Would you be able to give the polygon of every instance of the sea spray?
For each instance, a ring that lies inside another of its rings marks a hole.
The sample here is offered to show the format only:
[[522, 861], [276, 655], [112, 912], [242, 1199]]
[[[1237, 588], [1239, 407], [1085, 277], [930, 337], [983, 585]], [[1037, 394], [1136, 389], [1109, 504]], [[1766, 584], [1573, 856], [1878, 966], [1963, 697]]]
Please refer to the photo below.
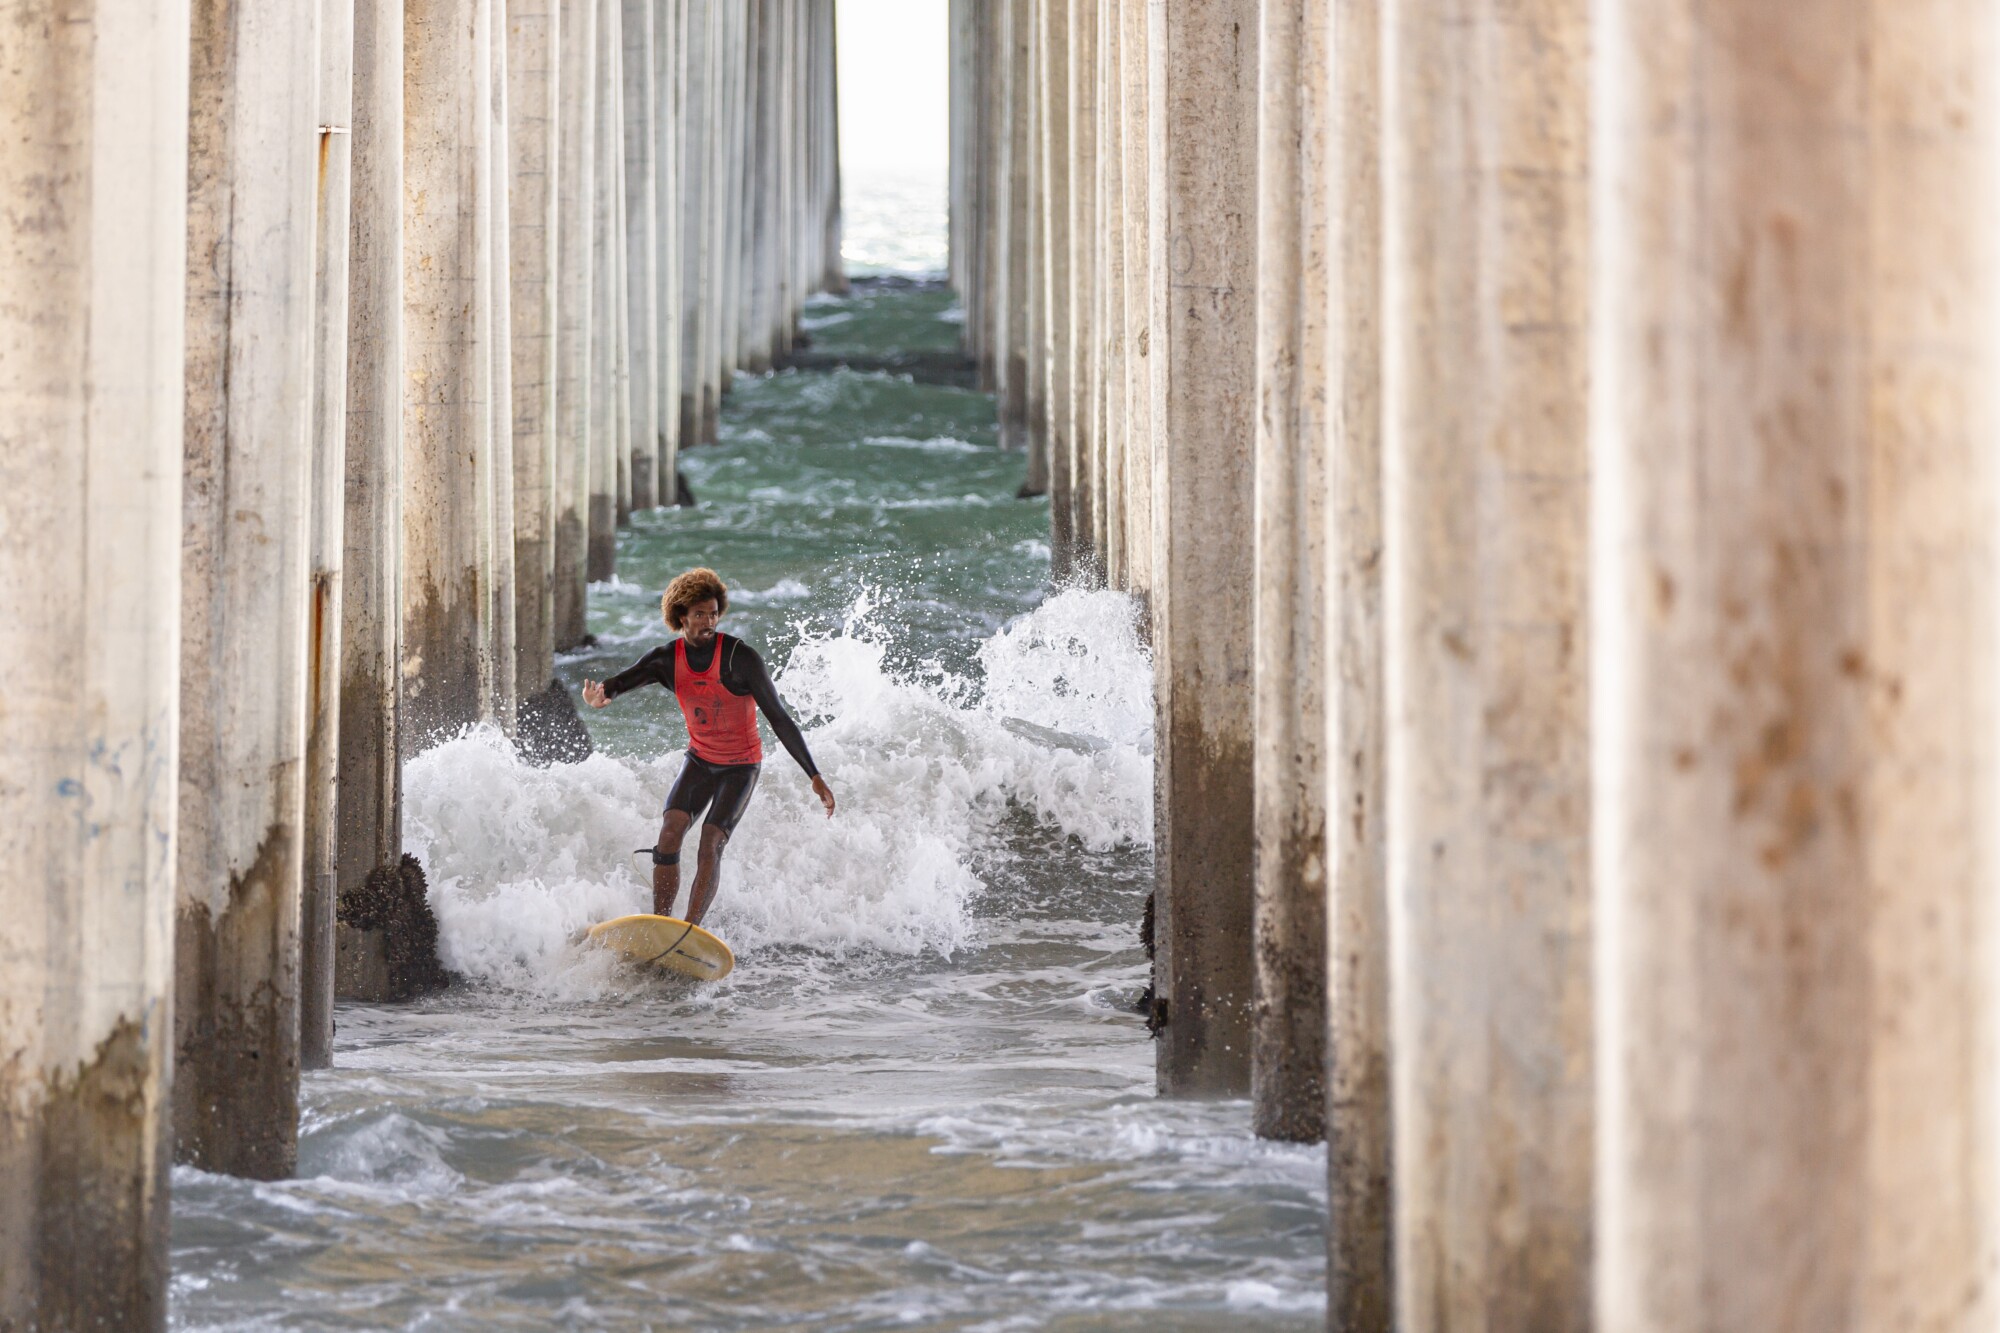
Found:
[[[1094, 851], [1148, 840], [1151, 826], [1151, 669], [1136, 632], [1134, 602], [1117, 592], [1068, 590], [1005, 627], [983, 644], [968, 675], [891, 667], [894, 636], [878, 597], [864, 591], [834, 629], [807, 630], [776, 676], [841, 804], [835, 818], [826, 820], [804, 777], [775, 744], [769, 745], [763, 783], [725, 858], [723, 888], [707, 923], [742, 953], [784, 944], [826, 951], [951, 952], [967, 942], [979, 883], [974, 858], [1003, 854], [993, 828], [1012, 806]], [[441, 745], [410, 761], [406, 776], [406, 841], [429, 869], [446, 965], [472, 978], [516, 988], [568, 995], [600, 993], [613, 982], [603, 963], [576, 950], [572, 937], [591, 922], [650, 908], [649, 863], [633, 851], [654, 842], [661, 803], [680, 767], [681, 751], [624, 759], [598, 754], [580, 763], [538, 769], [522, 763], [499, 733], [488, 729]]]

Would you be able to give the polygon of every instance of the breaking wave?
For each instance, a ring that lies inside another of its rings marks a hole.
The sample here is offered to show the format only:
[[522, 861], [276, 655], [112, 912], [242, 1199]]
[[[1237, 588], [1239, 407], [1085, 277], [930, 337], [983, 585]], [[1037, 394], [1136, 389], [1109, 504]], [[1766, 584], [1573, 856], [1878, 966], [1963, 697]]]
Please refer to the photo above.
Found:
[[[972, 902], [982, 889], [973, 859], [1007, 856], [995, 825], [1012, 809], [1097, 851], [1150, 839], [1152, 816], [1151, 667], [1137, 632], [1135, 603], [1121, 593], [1072, 590], [1059, 593], [982, 644], [968, 674], [891, 668], [894, 634], [871, 595], [857, 597], [836, 629], [806, 632], [776, 676], [840, 802], [835, 818], [825, 819], [804, 775], [770, 742], [762, 787], [733, 840], [710, 925], [740, 952], [789, 945], [824, 951], [952, 952], [969, 938]], [[592, 921], [650, 909], [649, 865], [632, 850], [650, 845], [682, 751], [636, 760], [598, 754], [580, 763], [539, 768], [523, 763], [499, 731], [487, 728], [435, 747], [406, 765], [406, 844], [427, 866], [445, 965], [470, 977], [510, 987], [573, 995], [599, 992], [611, 982], [603, 957], [576, 950], [571, 939]]]

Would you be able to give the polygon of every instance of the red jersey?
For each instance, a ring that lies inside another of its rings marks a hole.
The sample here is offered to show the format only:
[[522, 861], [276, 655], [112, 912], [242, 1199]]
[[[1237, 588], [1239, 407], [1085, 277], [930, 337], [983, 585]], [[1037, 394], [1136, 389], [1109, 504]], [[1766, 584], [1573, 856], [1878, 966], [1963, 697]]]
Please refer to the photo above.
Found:
[[674, 693], [685, 720], [690, 739], [689, 750], [705, 762], [717, 765], [743, 765], [761, 763], [763, 754], [757, 719], [757, 706], [753, 696], [732, 694], [721, 680], [722, 663], [730, 641], [719, 632], [708, 670], [697, 673], [689, 664], [685, 639], [675, 640]]

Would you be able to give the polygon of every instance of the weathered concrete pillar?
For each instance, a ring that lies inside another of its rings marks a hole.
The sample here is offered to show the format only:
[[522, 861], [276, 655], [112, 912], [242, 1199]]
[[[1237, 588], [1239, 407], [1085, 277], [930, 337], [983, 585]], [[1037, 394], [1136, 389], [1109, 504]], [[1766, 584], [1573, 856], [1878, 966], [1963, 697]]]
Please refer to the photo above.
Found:
[[971, 284], [972, 182], [976, 172], [974, 59], [974, 0], [949, 0], [948, 39], [949, 76], [948, 81], [947, 280], [963, 304], [967, 301]]
[[1259, 87], [1256, 304], [1257, 406], [1254, 471], [1255, 957], [1251, 1086], [1255, 1131], [1264, 1137], [1313, 1142], [1324, 1135], [1327, 851], [1326, 831], [1327, 537], [1328, 348], [1331, 299], [1326, 241], [1332, 189], [1326, 158], [1328, 36], [1324, 8], [1310, 0], [1261, 0]]
[[1111, 312], [1124, 352], [1123, 406], [1125, 427], [1128, 528], [1126, 587], [1148, 596], [1153, 586], [1155, 535], [1155, 456], [1152, 409], [1151, 315], [1156, 282], [1151, 262], [1149, 89], [1152, 71], [1148, 0], [1115, 0], [1120, 27], [1119, 114], [1121, 125], [1122, 246], [1127, 274], [1122, 309]]
[[984, 251], [987, 217], [983, 191], [986, 171], [984, 94], [987, 74], [982, 39], [988, 8], [973, 0], [954, 0], [951, 85], [953, 104], [958, 108], [959, 149], [951, 157], [959, 178], [952, 199], [954, 289], [958, 293], [963, 314], [960, 330], [961, 349], [977, 367], [983, 345]]
[[791, 102], [789, 92], [792, 0], [767, 0], [766, 21], [772, 26], [768, 43], [771, 68], [771, 86], [765, 100], [771, 119], [764, 139], [771, 159], [765, 173], [764, 206], [768, 211], [766, 252], [763, 259], [765, 287], [762, 340], [768, 339], [771, 358], [783, 355], [788, 341], [784, 336], [788, 284], [786, 270], [790, 255], [789, 237], [796, 231], [788, 214], [791, 138], [786, 125]]
[[1090, 391], [1096, 482], [1093, 521], [1099, 547], [1098, 574], [1107, 581], [1112, 557], [1111, 509], [1122, 504], [1122, 465], [1114, 462], [1122, 448], [1122, 417], [1115, 416], [1109, 388], [1114, 354], [1122, 355], [1108, 319], [1114, 292], [1111, 270], [1113, 242], [1111, 229], [1117, 225], [1117, 201], [1111, 192], [1119, 187], [1109, 158], [1118, 148], [1116, 43], [1118, 34], [1115, 0], [1094, 0], [1097, 70], [1093, 94], [1095, 126], [1092, 173], [1095, 241], [1092, 263], [1090, 370]]
[[1331, 378], [1327, 563], [1331, 672], [1326, 688], [1327, 837], [1330, 878], [1327, 924], [1328, 1311], [1330, 1327], [1350, 1333], [1389, 1333], [1393, 1326], [1392, 1142], [1385, 806], [1382, 609], [1381, 342], [1382, 261], [1380, 104], [1382, 0], [1336, 0], [1327, 15], [1331, 54], [1328, 171], [1336, 188], [1326, 245], [1334, 303], [1326, 358]]
[[588, 383], [590, 462], [588, 577], [591, 582], [607, 581], [613, 576], [620, 495], [620, 393], [618, 317], [624, 302], [618, 285], [616, 237], [622, 230], [622, 198], [618, 169], [619, 141], [622, 124], [622, 82], [619, 72], [620, 35], [616, 0], [597, 0], [592, 76], [596, 86], [596, 115], [591, 150], [595, 165], [590, 219], [592, 242], [590, 266], [591, 318], [590, 379]]
[[770, 211], [775, 163], [773, 153], [775, 69], [775, 0], [747, 0], [746, 7], [745, 182], [744, 255], [743, 286], [738, 298], [743, 312], [739, 327], [739, 359], [744, 370], [761, 374], [770, 368], [772, 349], [769, 335], [773, 293], [772, 257], [776, 219]]
[[682, 289], [681, 294], [681, 386], [680, 427], [682, 446], [692, 448], [703, 442], [709, 379], [709, 350], [713, 231], [710, 193], [714, 158], [712, 105], [714, 38], [714, 12], [711, 0], [686, 0], [686, 89], [683, 102], [685, 152], [681, 164]]
[[719, 255], [720, 292], [717, 304], [719, 375], [718, 394], [727, 393], [741, 361], [741, 323], [746, 221], [745, 193], [748, 121], [746, 117], [748, 0], [722, 0], [721, 105], [721, 133], [719, 141], [723, 157], [718, 176], [721, 188], [719, 233], [723, 242]]
[[[339, 894], [359, 888], [376, 867], [396, 865], [401, 852], [400, 738], [402, 642], [403, 200], [404, 0], [354, 0], [353, 149], [351, 205], [340, 678], [336, 885]], [[336, 926], [336, 986], [351, 940]]]
[[1039, 113], [1031, 127], [1030, 144], [1034, 159], [1031, 181], [1029, 418], [1030, 448], [1044, 456], [1051, 518], [1052, 577], [1068, 579], [1076, 549], [1073, 432], [1073, 262], [1070, 131], [1071, 85], [1069, 15], [1073, 0], [1033, 0], [1034, 38], [1029, 47], [1032, 100]]
[[716, 2], [709, 15], [707, 161], [704, 183], [705, 225], [708, 232], [706, 275], [702, 301], [704, 375], [702, 441], [715, 442], [721, 397], [726, 383], [722, 342], [725, 333], [724, 314], [727, 273], [726, 256], [732, 238], [725, 232], [727, 223], [726, 198], [729, 185], [727, 54], [729, 47], [728, 4]]
[[786, 222], [781, 211], [784, 139], [782, 131], [784, 56], [783, 25], [785, 0], [759, 0], [756, 10], [759, 35], [757, 58], [757, 106], [760, 124], [757, 154], [751, 161], [757, 174], [752, 199], [760, 213], [748, 229], [757, 239], [757, 271], [753, 277], [750, 295], [755, 316], [748, 342], [748, 369], [765, 371], [776, 352], [783, 284], [780, 271]]
[[328, 1068], [332, 1058], [335, 940], [338, 763], [340, 747], [342, 584], [346, 475], [345, 458], [354, 38], [354, 0], [319, 0], [318, 103], [319, 166], [316, 178], [309, 621], [304, 850], [300, 936], [300, 1059], [302, 1068]]
[[[630, 312], [626, 295], [631, 289], [631, 257], [624, 225], [623, 202], [627, 196], [624, 166], [624, 117], [620, 90], [620, 102], [611, 131], [613, 137], [608, 158], [610, 172], [610, 309], [613, 322], [611, 352], [613, 402], [616, 421], [617, 499], [616, 526], [627, 527], [633, 507], [632, 470], [635, 458], [634, 403], [632, 380], [638, 372], [634, 362]], [[617, 0], [611, 0], [606, 17], [614, 24], [612, 54], [614, 72], [622, 89], [622, 18]]]
[[753, 106], [756, 93], [755, 43], [758, 13], [757, 0], [737, 0], [732, 17], [736, 25], [732, 74], [735, 84], [732, 101], [735, 124], [732, 132], [733, 212], [731, 233], [738, 240], [731, 252], [732, 274], [730, 289], [734, 294], [726, 313], [730, 372], [746, 369], [746, 332], [750, 287], [749, 270], [755, 243], [753, 229], [756, 210], [756, 184], [753, 168], [755, 150]]
[[803, 0], [776, 0], [779, 23], [777, 57], [779, 71], [775, 130], [778, 167], [773, 185], [775, 227], [772, 266], [775, 276], [772, 334], [774, 355], [782, 357], [791, 353], [797, 320], [803, 306], [800, 267], [801, 240], [805, 231], [800, 187], [804, 165], [802, 125], [799, 119]]
[[1094, 390], [1097, 362], [1092, 334], [1099, 235], [1097, 223], [1097, 6], [1094, 0], [1059, 0], [1066, 13], [1067, 141], [1060, 148], [1068, 163], [1067, 290], [1061, 301], [1069, 328], [1060, 338], [1059, 355], [1067, 359], [1068, 406], [1059, 413], [1068, 420], [1067, 448], [1071, 481], [1072, 566], [1094, 582], [1102, 580], [1103, 554], [1098, 519], [1101, 489], [1099, 447]]
[[1809, 7], [1631, 1], [1600, 5], [1593, 399], [1598, 972], [1601, 977], [1598, 1324], [1607, 1329], [1975, 1330], [1997, 1325], [1995, 910], [2000, 874], [1996, 734], [1996, 428], [1996, 159], [1995, 14], [1989, 5]]
[[557, 353], [558, 180], [563, 173], [559, 137], [559, 0], [505, 0], [509, 106], [509, 166], [511, 421], [513, 450], [514, 672], [517, 693], [525, 696], [545, 687], [553, 675], [555, 577]]
[[779, 326], [776, 331], [781, 355], [789, 355], [793, 349], [806, 297], [814, 286], [808, 260], [814, 248], [809, 239], [817, 229], [809, 224], [808, 185], [811, 169], [807, 112], [810, 87], [807, 59], [809, 38], [807, 0], [782, 0], [786, 24], [782, 52], [785, 74], [780, 126], [785, 167], [780, 186], [781, 245]]
[[1255, 407], [1256, 0], [1219, 0], [1199, 7], [1160, 7], [1151, 12], [1156, 73], [1151, 89], [1153, 270], [1161, 278], [1152, 313], [1154, 421], [1161, 479], [1155, 595], [1157, 864], [1156, 1005], [1163, 1003], [1157, 1078], [1165, 1095], [1240, 1094], [1249, 1091], [1252, 983], [1253, 746], [1251, 558], [1243, 535], [1251, 530]]
[[404, 710], [400, 737], [405, 754], [414, 753], [491, 714], [493, 681], [489, 613], [492, 570], [493, 334], [491, 0], [405, 0], [404, 250], [405, 390], [403, 434]]
[[660, 235], [657, 172], [661, 164], [656, 21], [661, 21], [659, 0], [620, 0], [622, 13], [623, 152], [622, 156], [624, 245], [629, 281], [625, 284], [626, 320], [629, 333], [628, 409], [631, 425], [631, 508], [646, 509], [658, 506], [661, 443], [659, 364]]
[[0, 199], [0, 426], [0, 584], [9, 590], [0, 628], [0, 667], [9, 683], [0, 734], [0, 957], [0, 1254], [0, 1325], [17, 1328], [161, 1330], [166, 1326], [168, 1257], [167, 1088], [175, 850], [188, 138], [188, 10], [185, 4], [71, 6], [66, 23], [0, 23]]
[[555, 534], [553, 589], [554, 644], [558, 651], [578, 645], [586, 635], [586, 594], [592, 476], [592, 286], [598, 82], [595, 77], [597, 0], [558, 0], [557, 212]]
[[817, 209], [819, 161], [817, 147], [816, 96], [820, 76], [814, 45], [814, 5], [812, 0], [789, 0], [795, 16], [790, 56], [793, 84], [788, 130], [794, 145], [795, 177], [787, 210], [794, 233], [792, 242], [793, 270], [788, 282], [789, 297], [786, 336], [788, 352], [797, 342], [807, 299], [821, 287], [825, 261], [819, 250], [823, 238]]
[[1029, 21], [1033, 26], [1028, 45], [1028, 62], [1023, 74], [1029, 89], [1027, 101], [1029, 161], [1026, 170], [1026, 245], [1024, 431], [1029, 453], [1048, 459], [1049, 304], [1051, 295], [1049, 265], [1051, 214], [1049, 210], [1049, 160], [1045, 135], [1049, 114], [1042, 78], [1047, 62], [1041, 47], [1048, 33], [1048, 8], [1059, 0], [1030, 0]]
[[[981, 167], [977, 216], [981, 232], [979, 288], [981, 297], [975, 344], [980, 389], [998, 394], [1004, 370], [1001, 306], [1006, 297], [1006, 265], [1004, 251], [1007, 223], [1006, 136], [1005, 132], [1007, 24], [1009, 5], [995, 2], [979, 6], [979, 47]], [[1031, 474], [1036, 461], [1030, 457], [1029, 491], [1046, 493], [1045, 465], [1040, 479]]]
[[615, 524], [626, 528], [632, 509], [633, 421], [632, 380], [634, 376], [628, 298], [632, 284], [628, 281], [629, 259], [625, 221], [626, 186], [624, 165], [625, 117], [623, 86], [624, 54], [622, 0], [608, 0], [599, 21], [607, 48], [607, 132], [604, 162], [608, 217], [608, 293], [610, 390], [615, 433], [614, 455], [616, 474]]
[[222, 0], [199, 0], [193, 10], [190, 92], [187, 316], [175, 1028], [174, 1127], [177, 1159], [211, 1170], [264, 1178], [287, 1176], [295, 1163], [299, 1064], [299, 945], [307, 656], [314, 205], [318, 144], [317, 6], [282, 9]]
[[849, 291], [842, 249], [842, 191], [838, 147], [839, 102], [838, 93], [837, 29], [834, 0], [825, 0], [820, 6], [820, 34], [815, 47], [821, 52], [823, 93], [815, 117], [820, 130], [825, 178], [821, 230], [824, 268], [818, 288], [840, 295]]
[[489, 714], [510, 735], [514, 729], [517, 696], [515, 603], [517, 598], [514, 526], [514, 440], [511, 327], [511, 207], [509, 202], [512, 153], [509, 134], [507, 0], [487, 0], [486, 30], [489, 50], [492, 124], [486, 180], [490, 207], [488, 277], [491, 295], [489, 352], [492, 365], [490, 422], [492, 449], [481, 472], [485, 483], [486, 563], [491, 570], [482, 607], [490, 674]]
[[1126, 349], [1122, 331], [1126, 276], [1123, 207], [1123, 146], [1126, 129], [1121, 116], [1123, 39], [1119, 0], [1090, 0], [1098, 6], [1099, 60], [1095, 90], [1098, 130], [1097, 197], [1098, 269], [1090, 324], [1098, 364], [1091, 393], [1101, 429], [1099, 448], [1103, 461], [1103, 492], [1100, 498], [1103, 528], [1103, 572], [1109, 587], [1130, 588], [1128, 544], [1132, 530], [1128, 522], [1125, 395]]
[[683, 237], [679, 184], [685, 139], [683, 114], [688, 0], [664, 0], [655, 31], [654, 59], [659, 125], [655, 207], [660, 235], [656, 301], [658, 368], [656, 375], [659, 469], [656, 503], [667, 506], [676, 502], [682, 407], [682, 303]]
[[1383, 104], [1385, 668], [1398, 1320], [1413, 1328], [1463, 1326], [1552, 1333], [1589, 1326], [1592, 1127], [1586, 569], [1587, 0], [1531, 0], [1445, 12], [1414, 6], [1387, 7]]
[[1006, 71], [1004, 100], [1000, 109], [1004, 181], [1003, 196], [1006, 213], [1001, 240], [1004, 296], [996, 308], [998, 354], [1003, 360], [998, 394], [999, 430], [1002, 447], [1029, 450], [1029, 491], [1038, 494], [1047, 491], [1049, 466], [1045, 449], [1036, 449], [1028, 428], [1029, 281], [1032, 187], [1033, 72], [1034, 0], [996, 0], [1004, 9], [1002, 62]]

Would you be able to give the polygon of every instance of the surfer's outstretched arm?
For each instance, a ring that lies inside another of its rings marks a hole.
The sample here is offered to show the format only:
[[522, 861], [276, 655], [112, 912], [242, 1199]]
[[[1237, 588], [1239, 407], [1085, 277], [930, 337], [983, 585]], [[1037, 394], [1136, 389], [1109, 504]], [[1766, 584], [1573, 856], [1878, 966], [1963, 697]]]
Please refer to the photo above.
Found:
[[632, 666], [601, 683], [586, 679], [582, 691], [585, 702], [594, 708], [603, 708], [620, 695], [645, 684], [657, 683], [672, 691], [674, 686], [674, 655], [669, 645], [652, 649]]
[[816, 766], [800, 729], [783, 704], [760, 656], [746, 644], [737, 641], [731, 645], [730, 671], [740, 687], [747, 690], [768, 722], [775, 736], [812, 782], [812, 787], [830, 817], [835, 807], [835, 801], [830, 788]]

